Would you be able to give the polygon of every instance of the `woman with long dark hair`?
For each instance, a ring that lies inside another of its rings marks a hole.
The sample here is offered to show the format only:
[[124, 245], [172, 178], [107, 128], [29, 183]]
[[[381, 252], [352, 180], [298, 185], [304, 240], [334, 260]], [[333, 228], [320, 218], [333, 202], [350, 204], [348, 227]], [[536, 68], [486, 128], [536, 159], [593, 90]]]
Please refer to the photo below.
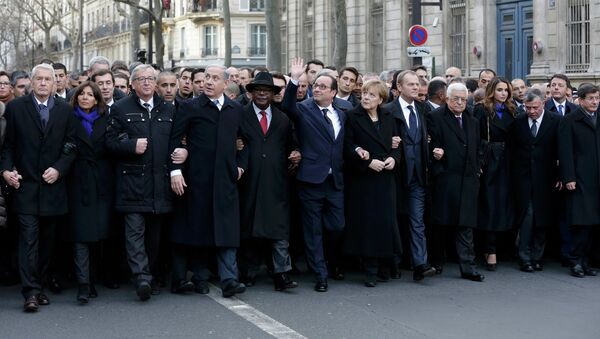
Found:
[[69, 222], [65, 234], [67, 240], [74, 242], [74, 255], [76, 275], [79, 286], [77, 296], [77, 301], [82, 304], [88, 303], [89, 299], [97, 296], [93, 281], [95, 263], [99, 248], [99, 242], [108, 237], [113, 205], [113, 176], [111, 162], [105, 148], [105, 133], [107, 126], [106, 106], [99, 88], [95, 83], [86, 81], [76, 88], [71, 101], [78, 123], [76, 127], [76, 144], [77, 157], [68, 175]]
[[478, 228], [484, 231], [483, 240], [483, 248], [487, 269], [492, 271], [496, 269], [497, 262], [496, 253], [496, 248], [498, 233], [510, 230], [513, 226], [513, 210], [510, 199], [508, 169], [508, 159], [505, 146], [510, 125], [515, 121], [516, 109], [512, 99], [512, 89], [508, 80], [501, 77], [496, 77], [487, 85], [483, 103], [475, 106], [474, 115], [480, 121], [480, 133], [484, 148], [484, 162], [480, 179]]

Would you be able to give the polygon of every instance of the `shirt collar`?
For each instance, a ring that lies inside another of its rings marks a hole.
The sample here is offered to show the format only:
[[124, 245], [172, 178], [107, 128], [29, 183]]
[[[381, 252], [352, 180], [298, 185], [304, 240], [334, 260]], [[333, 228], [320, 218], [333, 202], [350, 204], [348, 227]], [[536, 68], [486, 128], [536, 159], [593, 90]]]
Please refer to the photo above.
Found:
[[[541, 124], [541, 122], [544, 116], [545, 110], [543, 110], [539, 117], [536, 120], [537, 125]], [[528, 119], [528, 120], [531, 124], [533, 122], [533, 118], [532, 120], [529, 116]]]
[[216, 99], [219, 103], [219, 106], [222, 107], [223, 107], [225, 99], [223, 94], [221, 94], [221, 96], [219, 98], [215, 99], [207, 98], [212, 102], [214, 102]]
[[333, 112], [334, 110], [332, 104], [330, 104], [330, 105], [326, 107], [322, 107], [317, 105], [320, 111], [324, 110], [322, 109], [326, 109], [330, 112]]
[[141, 105], [144, 106], [144, 103], [148, 103], [152, 109], [154, 107], [154, 103], [153, 98], [152, 96], [148, 101], [145, 101], [140, 98], [139, 99]]
[[272, 115], [271, 114], [271, 106], [270, 106], [263, 110], [258, 107], [252, 101], [252, 105], [254, 109], [256, 115], [260, 115], [261, 110], [262, 111], [265, 111], [268, 116]]
[[39, 101], [39, 99], [34, 95], [33, 94], [34, 99], [36, 102], [38, 106], [42, 104], [45, 104], [43, 105], [48, 106], [49, 98], [47, 99], [43, 102]]
[[399, 103], [400, 105], [403, 110], [407, 108], [407, 106], [411, 105], [413, 108], [414, 109], [415, 109], [414, 100], [410, 103], [406, 102], [401, 96], [398, 97]]
[[564, 110], [565, 108], [566, 110], [566, 100], [567, 102], [566, 98], [562, 103], [558, 102], [553, 98], [554, 99], [552, 99], [555, 105], [555, 106], [557, 109], [558, 110], [559, 105], [562, 105]]
[[109, 108], [110, 107], [114, 104], [114, 99], [110, 99], [112, 100], [106, 104]]

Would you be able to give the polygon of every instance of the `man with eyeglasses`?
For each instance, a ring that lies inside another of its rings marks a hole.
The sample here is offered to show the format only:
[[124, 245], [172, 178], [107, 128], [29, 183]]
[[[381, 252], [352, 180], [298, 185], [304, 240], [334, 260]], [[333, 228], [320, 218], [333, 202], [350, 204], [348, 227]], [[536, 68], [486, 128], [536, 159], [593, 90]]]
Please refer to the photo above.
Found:
[[473, 241], [473, 228], [477, 226], [477, 211], [480, 167], [479, 150], [480, 135], [478, 121], [469, 114], [466, 108], [468, 95], [468, 91], [465, 85], [461, 83], [453, 83], [447, 87], [447, 104], [438, 108], [430, 113], [428, 126], [431, 137], [429, 146], [433, 158], [429, 169], [429, 173], [433, 186], [433, 198], [431, 213], [431, 223], [435, 226], [431, 241], [432, 245], [432, 261], [436, 267], [441, 268], [445, 260], [446, 235], [448, 228], [453, 228], [455, 235], [455, 245], [459, 261], [461, 278], [474, 281], [484, 281], [484, 276], [476, 271], [475, 256]]
[[572, 238], [570, 258], [571, 264], [570, 272], [572, 276], [580, 278], [587, 276], [596, 276], [597, 272], [590, 268], [588, 261], [591, 249], [592, 230], [600, 228], [600, 180], [598, 176], [600, 172], [600, 150], [597, 146], [600, 139], [600, 128], [598, 128], [598, 110], [600, 102], [600, 89], [595, 85], [587, 83], [581, 85], [578, 89], [579, 101], [580, 105], [579, 109], [565, 116], [559, 126], [559, 163], [562, 182], [566, 188], [566, 208], [567, 224], [570, 228]]
[[169, 137], [176, 108], [155, 93], [156, 85], [155, 71], [151, 65], [141, 64], [134, 69], [131, 76], [131, 81], [134, 92], [129, 96], [115, 103], [112, 107], [106, 134], [106, 145], [115, 156], [116, 162], [117, 184], [116, 211], [124, 214], [126, 249], [128, 262], [135, 280], [136, 292], [140, 300], [145, 301], [153, 294], [159, 294], [160, 290], [153, 277], [157, 272], [152, 271], [156, 266], [160, 244], [161, 229], [168, 225], [173, 199], [170, 187], [168, 164], [170, 152], [169, 147]]
[[0, 71], [0, 101], [2, 101], [2, 103], [6, 104], [15, 98], [10, 81], [10, 78], [8, 73], [4, 71]]

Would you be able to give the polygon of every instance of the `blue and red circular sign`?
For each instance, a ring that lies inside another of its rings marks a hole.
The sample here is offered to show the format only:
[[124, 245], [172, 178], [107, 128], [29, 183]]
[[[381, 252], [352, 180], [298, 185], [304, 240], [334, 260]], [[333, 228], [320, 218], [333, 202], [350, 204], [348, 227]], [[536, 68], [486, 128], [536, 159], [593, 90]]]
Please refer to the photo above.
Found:
[[409, 39], [410, 43], [414, 46], [420, 46], [424, 45], [427, 41], [428, 37], [428, 33], [426, 28], [424, 26], [418, 25], [414, 25], [409, 28]]

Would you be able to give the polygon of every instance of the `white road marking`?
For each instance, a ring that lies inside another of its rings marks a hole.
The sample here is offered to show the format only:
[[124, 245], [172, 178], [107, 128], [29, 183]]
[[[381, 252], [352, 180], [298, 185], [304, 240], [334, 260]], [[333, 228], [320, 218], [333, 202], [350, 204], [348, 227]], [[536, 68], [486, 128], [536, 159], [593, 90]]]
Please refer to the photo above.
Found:
[[227, 298], [222, 297], [220, 289], [212, 284], [209, 284], [210, 290], [208, 297], [259, 328], [273, 337], [281, 339], [306, 339], [308, 338], [297, 332], [274, 319], [235, 297]]

